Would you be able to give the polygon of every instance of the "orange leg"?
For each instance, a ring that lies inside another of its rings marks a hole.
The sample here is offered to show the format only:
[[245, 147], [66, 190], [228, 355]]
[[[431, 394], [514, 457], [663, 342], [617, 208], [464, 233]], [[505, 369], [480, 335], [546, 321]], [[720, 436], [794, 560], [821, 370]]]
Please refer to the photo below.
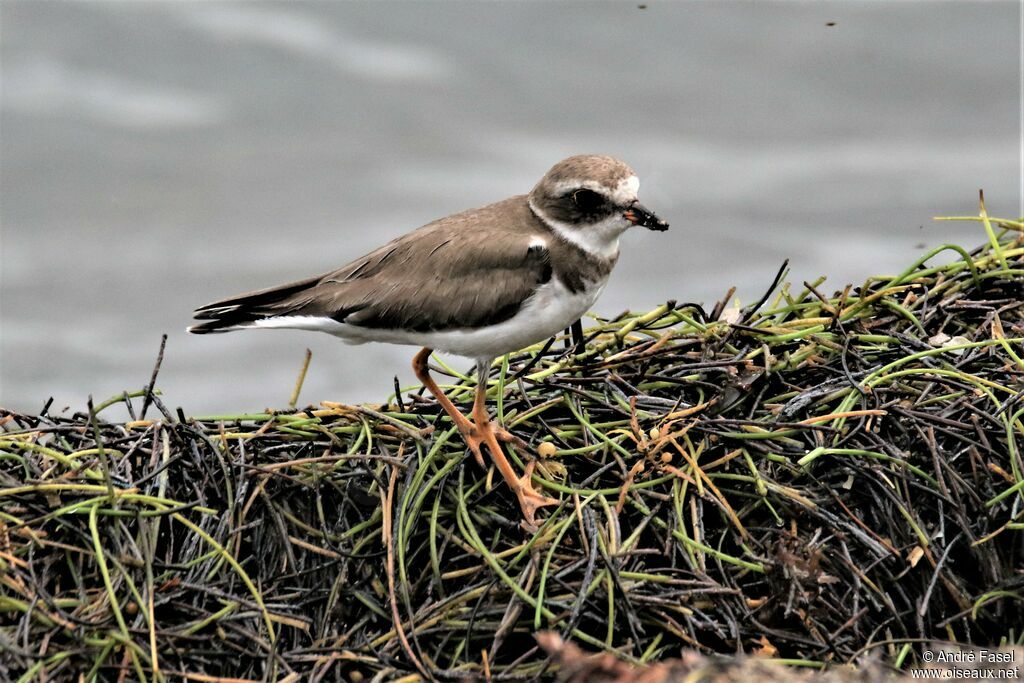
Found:
[[486, 370], [478, 371], [478, 381], [472, 415], [476, 425], [486, 424], [499, 442], [511, 443], [517, 448], [525, 452], [529, 448], [527, 442], [490, 420], [486, 407]]
[[454, 405], [440, 389], [429, 374], [428, 362], [433, 349], [424, 348], [414, 356], [413, 369], [418, 379], [423, 385], [436, 399], [458, 428], [464, 440], [474, 455], [479, 465], [483, 467], [485, 463], [479, 445], [485, 440], [476, 435], [476, 428]]
[[509, 486], [518, 497], [525, 521], [532, 527], [536, 527], [535, 514], [538, 508], [559, 504], [558, 500], [545, 496], [534, 489], [532, 485], [532, 474], [536, 463], [533, 459], [528, 462], [523, 477], [518, 477], [499, 444], [498, 439], [522, 443], [522, 440], [501, 428], [496, 428], [490, 419], [486, 409], [486, 385], [482, 381], [478, 385], [474, 403], [473, 418], [477, 432], [488, 446], [495, 464]]
[[525, 521], [531, 526], [536, 526], [535, 514], [538, 508], [559, 504], [558, 500], [545, 496], [534, 489], [531, 480], [535, 462], [530, 460], [522, 477], [518, 477], [499, 444], [499, 440], [525, 445], [522, 440], [492, 423], [486, 409], [486, 381], [478, 381], [473, 410], [473, 422], [469, 421], [440, 390], [429, 374], [427, 363], [432, 350], [424, 347], [414, 358], [413, 365], [417, 377], [438, 401], [458, 427], [467, 445], [482, 466], [481, 444], [487, 444], [493, 461], [508, 485], [518, 498]]

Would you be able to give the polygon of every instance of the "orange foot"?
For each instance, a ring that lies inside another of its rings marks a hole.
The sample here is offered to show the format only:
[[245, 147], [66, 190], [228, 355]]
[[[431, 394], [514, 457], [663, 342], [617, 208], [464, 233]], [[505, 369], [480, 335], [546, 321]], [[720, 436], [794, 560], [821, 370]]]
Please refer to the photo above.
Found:
[[513, 444], [516, 448], [525, 452], [528, 450], [528, 445], [525, 440], [508, 431], [502, 427], [498, 426], [496, 427], [492, 427], [494, 434], [499, 441]]
[[459, 428], [464, 441], [473, 454], [477, 463], [482, 467], [487, 467], [482, 453], [481, 446], [488, 441], [488, 436], [484, 433], [475, 425], [469, 423], [465, 429]]
[[464, 441], [473, 454], [477, 463], [482, 467], [487, 467], [480, 447], [487, 442], [492, 434], [499, 442], [510, 443], [518, 449], [524, 452], [529, 451], [529, 446], [525, 440], [499, 426], [495, 426], [493, 422], [488, 421], [486, 429], [482, 429], [477, 425], [467, 421], [465, 426], [459, 425], [461, 435]]
[[531, 478], [537, 461], [531, 460], [526, 467], [524, 475], [516, 480], [517, 486], [514, 490], [519, 500], [525, 523], [531, 530], [535, 530], [537, 526], [535, 515], [537, 510], [541, 507], [559, 505], [561, 501], [546, 496], [533, 489]]
[[532, 486], [532, 476], [536, 463], [531, 460], [527, 465], [523, 476], [517, 476], [498, 441], [510, 442], [526, 450], [526, 445], [522, 439], [495, 425], [489, 420], [481, 424], [469, 423], [463, 434], [466, 444], [473, 453], [478, 463], [483, 466], [482, 446], [486, 444], [491, 453], [491, 457], [495, 465], [519, 501], [526, 525], [531, 529], [537, 529], [536, 512], [541, 507], [558, 505], [561, 501], [542, 495]]

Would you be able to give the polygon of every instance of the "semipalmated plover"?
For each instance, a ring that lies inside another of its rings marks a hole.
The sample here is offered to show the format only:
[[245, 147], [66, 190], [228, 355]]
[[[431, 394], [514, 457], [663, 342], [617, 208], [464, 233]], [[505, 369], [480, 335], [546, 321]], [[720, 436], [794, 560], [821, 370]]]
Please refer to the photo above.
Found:
[[[519, 500], [526, 523], [534, 526], [536, 509], [559, 502], [537, 492], [531, 484], [533, 460], [522, 477], [517, 476], [498, 443], [519, 440], [491, 422], [486, 409], [486, 377], [494, 359], [552, 336], [575, 322], [594, 304], [619, 256], [619, 237], [634, 224], [662, 232], [669, 226], [637, 201], [639, 182], [631, 167], [609, 156], [583, 155], [570, 157], [553, 166], [530, 193], [448, 216], [419, 228], [334, 271], [306, 279], [217, 301], [195, 310], [195, 318], [204, 321], [188, 329], [194, 334], [213, 333], [252, 328], [289, 328], [328, 332], [354, 345], [371, 341], [421, 346], [413, 362], [414, 372], [458, 427], [466, 443], [482, 466], [481, 444], [486, 444], [498, 469]], [[471, 422], [447, 398], [428, 373], [428, 360], [433, 349], [473, 358], [477, 363], [478, 381]]]

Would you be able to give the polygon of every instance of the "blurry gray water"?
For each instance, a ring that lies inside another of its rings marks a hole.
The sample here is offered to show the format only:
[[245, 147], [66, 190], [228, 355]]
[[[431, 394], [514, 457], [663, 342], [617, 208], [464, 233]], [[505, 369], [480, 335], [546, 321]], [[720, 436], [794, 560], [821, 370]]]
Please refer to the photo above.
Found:
[[332, 269], [402, 232], [449, 213], [527, 191], [553, 162], [572, 153], [599, 152], [619, 156], [639, 171], [643, 201], [673, 223], [671, 232], [628, 234], [619, 266], [596, 310], [602, 314], [649, 308], [667, 299], [712, 302], [734, 284], [743, 303], [758, 298], [785, 257], [793, 261], [795, 282], [828, 273], [828, 289], [907, 266], [926, 246], [984, 240], [977, 225], [930, 222], [933, 215], [975, 213], [978, 188], [984, 188], [993, 215], [1020, 215], [1019, 4], [1015, 3], [670, 3], [646, 0], [647, 10], [634, 3], [123, 3], [3, 2], [0, 6], [0, 200], [0, 406], [36, 411], [50, 395], [73, 408], [146, 384], [162, 332], [170, 334], [161, 380], [167, 403], [193, 413], [250, 410], [286, 404], [306, 346], [315, 354], [301, 400], [380, 401], [391, 391], [393, 375], [412, 385], [411, 348], [376, 345], [349, 347], [325, 335], [292, 331], [257, 331], [199, 338], [184, 334], [192, 308], [216, 298]]

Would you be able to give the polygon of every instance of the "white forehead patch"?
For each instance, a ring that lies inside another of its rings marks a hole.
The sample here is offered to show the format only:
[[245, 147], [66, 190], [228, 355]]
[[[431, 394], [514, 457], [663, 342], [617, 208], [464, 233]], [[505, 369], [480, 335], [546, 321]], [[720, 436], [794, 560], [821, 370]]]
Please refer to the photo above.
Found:
[[615, 190], [611, 193], [611, 197], [614, 202], [619, 205], [626, 205], [636, 200], [639, 187], [639, 180], [637, 176], [631, 175], [620, 182]]

